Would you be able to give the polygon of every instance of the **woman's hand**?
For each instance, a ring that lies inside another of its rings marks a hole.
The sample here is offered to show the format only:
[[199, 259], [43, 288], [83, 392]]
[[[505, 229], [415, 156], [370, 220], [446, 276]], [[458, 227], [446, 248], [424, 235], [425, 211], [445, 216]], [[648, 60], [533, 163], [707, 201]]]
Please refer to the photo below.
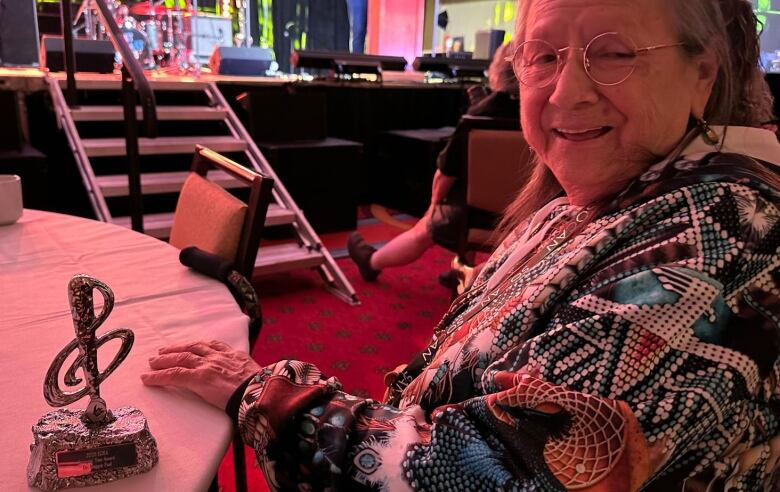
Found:
[[151, 386], [172, 386], [189, 390], [220, 409], [224, 409], [230, 397], [238, 386], [260, 370], [260, 366], [245, 352], [236, 351], [221, 341], [199, 342], [191, 343], [166, 347], [159, 350], [159, 355], [149, 358], [149, 364], [153, 371], [141, 375], [142, 383]]

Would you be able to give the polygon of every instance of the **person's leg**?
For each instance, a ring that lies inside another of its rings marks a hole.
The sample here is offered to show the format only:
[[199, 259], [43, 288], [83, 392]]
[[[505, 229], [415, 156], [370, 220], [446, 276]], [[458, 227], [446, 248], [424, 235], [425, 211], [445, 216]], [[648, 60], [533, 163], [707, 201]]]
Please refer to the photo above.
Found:
[[364, 52], [367, 24], [367, 0], [347, 0], [349, 11], [349, 16], [351, 28], [352, 39], [351, 52], [363, 54]]
[[370, 266], [375, 270], [381, 270], [385, 268], [399, 266], [408, 264], [421, 257], [426, 250], [434, 244], [428, 232], [429, 213], [426, 213], [412, 228], [405, 231], [391, 240], [374, 253], [370, 259]]
[[420, 257], [433, 243], [428, 231], [428, 225], [430, 218], [430, 209], [413, 227], [397, 236], [378, 250], [366, 242], [357, 231], [349, 237], [347, 246], [350, 257], [356, 264], [362, 277], [368, 282], [375, 281], [383, 268], [408, 264]]

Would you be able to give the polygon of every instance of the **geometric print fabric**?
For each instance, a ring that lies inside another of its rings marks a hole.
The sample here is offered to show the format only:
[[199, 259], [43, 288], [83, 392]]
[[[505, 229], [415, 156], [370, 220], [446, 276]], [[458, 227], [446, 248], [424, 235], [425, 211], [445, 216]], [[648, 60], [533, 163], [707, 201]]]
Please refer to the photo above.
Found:
[[[243, 401], [241, 426], [256, 425], [281, 408], [270, 394], [259, 400], [271, 378], [285, 378], [293, 384], [285, 396], [288, 428], [273, 431], [242, 428], [244, 435], [264, 444], [257, 457], [280, 489], [304, 484], [313, 489], [337, 483], [358, 490], [557, 490], [628, 484], [661, 490], [680, 489], [683, 482], [739, 490], [767, 490], [777, 474], [780, 397], [779, 333], [780, 293], [780, 195], [770, 184], [765, 165], [743, 155], [714, 153], [696, 161], [680, 159], [641, 177], [578, 233], [535, 263], [514, 267], [501, 279], [492, 277], [516, 248], [520, 232], [509, 236], [489, 260], [479, 277], [435, 330], [430, 345], [392, 381], [385, 404], [345, 395], [332, 380], [297, 380], [300, 370], [261, 373]], [[313, 447], [303, 455], [293, 450], [302, 437], [294, 422], [310, 422]], [[316, 411], [330, 419], [313, 419], [308, 397], [317, 389]], [[550, 221], [568, 214], [566, 207], [554, 209]]]

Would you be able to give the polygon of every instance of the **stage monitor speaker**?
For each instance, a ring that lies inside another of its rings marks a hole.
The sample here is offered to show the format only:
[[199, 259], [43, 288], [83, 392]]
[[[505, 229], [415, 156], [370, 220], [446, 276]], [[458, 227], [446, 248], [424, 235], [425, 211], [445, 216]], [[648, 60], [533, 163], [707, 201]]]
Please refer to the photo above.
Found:
[[504, 30], [490, 29], [485, 30], [480, 30], [476, 32], [475, 41], [474, 59], [491, 60], [493, 57], [496, 51], [503, 43], [505, 32]]
[[38, 33], [35, 0], [0, 0], [0, 66], [36, 66], [38, 62]]
[[[74, 47], [77, 71], [105, 73], [110, 73], [114, 70], [115, 52], [112, 43], [106, 40], [93, 40], [74, 38]], [[42, 39], [41, 52], [41, 66], [45, 67], [52, 71], [64, 71], [64, 41], [62, 36], [43, 35]]]
[[213, 51], [209, 60], [209, 65], [213, 73], [224, 75], [248, 75], [253, 76], [264, 75], [274, 61], [274, 55], [273, 50], [267, 48], [253, 47], [232, 47], [216, 46]]

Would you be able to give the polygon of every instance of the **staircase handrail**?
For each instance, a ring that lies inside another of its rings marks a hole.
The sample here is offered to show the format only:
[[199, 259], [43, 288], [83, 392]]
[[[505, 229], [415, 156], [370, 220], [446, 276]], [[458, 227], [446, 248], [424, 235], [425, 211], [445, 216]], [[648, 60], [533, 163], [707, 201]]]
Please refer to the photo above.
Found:
[[145, 137], [156, 138], [157, 131], [156, 101], [151, 85], [146, 77], [140, 64], [134, 55], [104, 0], [92, 0], [97, 4], [100, 21], [106, 28], [108, 36], [115, 48], [121, 55], [123, 68], [127, 71], [139, 96], [143, 116]]
[[[136, 111], [136, 92], [138, 93], [143, 116], [144, 135], [148, 138], [155, 138], [157, 134], [157, 120], [155, 96], [142, 68], [123, 35], [104, 0], [93, 0], [97, 6], [98, 17], [114, 47], [122, 59], [122, 94], [125, 122], [126, 151], [128, 162], [128, 181], [130, 196], [130, 212], [132, 229], [143, 233], [143, 213], [138, 135]], [[75, 54], [73, 48], [73, 34], [71, 24], [71, 9], [70, 0], [61, 0], [63, 18], [62, 22], [65, 53], [65, 66], [67, 73], [67, 97], [69, 105], [76, 106], [75, 63]]]

